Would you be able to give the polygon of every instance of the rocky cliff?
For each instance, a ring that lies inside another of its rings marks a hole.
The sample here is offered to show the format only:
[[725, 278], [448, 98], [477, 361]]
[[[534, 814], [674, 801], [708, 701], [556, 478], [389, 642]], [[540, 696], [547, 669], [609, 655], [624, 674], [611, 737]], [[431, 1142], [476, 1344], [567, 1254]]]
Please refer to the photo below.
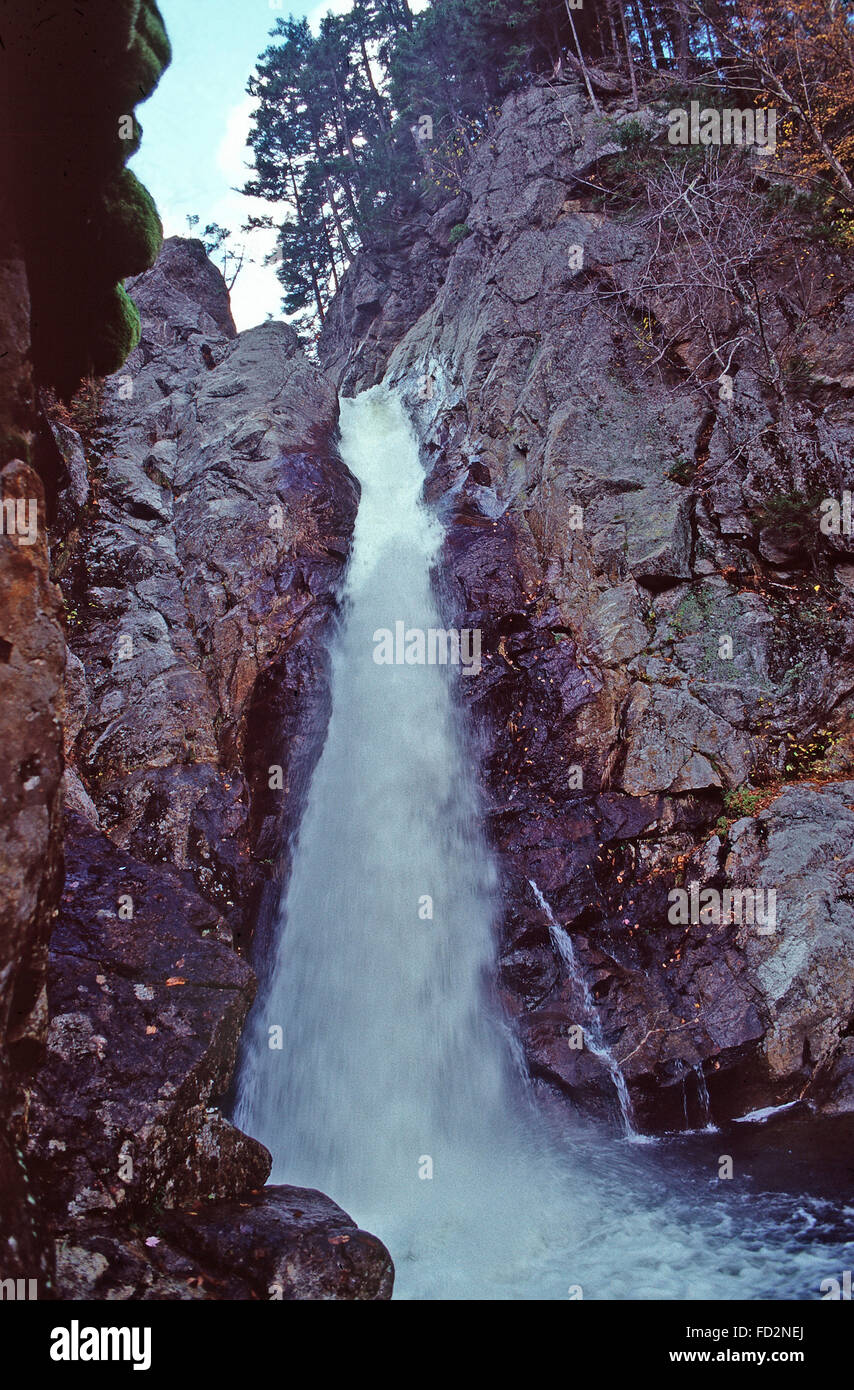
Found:
[[[506, 905], [501, 944], [501, 981], [535, 1076], [590, 1108], [614, 1112], [614, 1090], [602, 1061], [572, 1041], [572, 1024], [591, 1022], [529, 881], [533, 880], [574, 942], [606, 1038], [627, 1080], [639, 1122], [647, 1128], [681, 1127], [704, 1116], [707, 1088], [716, 1118], [802, 1097], [831, 1110], [851, 1109], [854, 946], [849, 888], [852, 652], [851, 541], [820, 533], [819, 502], [851, 485], [851, 265], [827, 242], [807, 237], [805, 254], [767, 256], [753, 300], [726, 299], [731, 360], [703, 362], [701, 335], [672, 287], [698, 275], [674, 253], [654, 286], [657, 222], [631, 206], [609, 211], [630, 161], [661, 148], [664, 108], [596, 116], [573, 84], [542, 84], [513, 95], [476, 153], [454, 203], [412, 223], [393, 257], [363, 253], [350, 270], [321, 335], [321, 361], [348, 394], [385, 377], [403, 391], [420, 424], [428, 470], [426, 491], [449, 523], [441, 575], [449, 622], [483, 630], [484, 669], [461, 685], [485, 744], [483, 780], [492, 835], [503, 865]], [[670, 889], [696, 882], [702, 890], [746, 889], [741, 922], [714, 913], [672, 921]], [[776, 892], [776, 924], [748, 917], [770, 889]], [[750, 189], [768, 187], [751, 167]]]
[[61, 801], [62, 731], [59, 721], [64, 655], [60, 599], [49, 577], [48, 526], [56, 517], [57, 489], [68, 482], [36, 403], [37, 382], [71, 392], [84, 373], [117, 369], [138, 337], [138, 315], [121, 284], [125, 276], [152, 266], [163, 234], [151, 196], [124, 166], [139, 146], [141, 130], [133, 109], [150, 95], [172, 53], [154, 0], [94, 0], [90, 5], [58, 7], [35, 0], [29, 5], [6, 7], [0, 53], [0, 354], [0, 655], [2, 688], [0, 782], [0, 1073], [0, 1259], [3, 1277], [34, 1278], [42, 1292], [50, 1288], [51, 1256], [28, 1183], [25, 1157], [27, 1113], [26, 1082], [42, 1048], [47, 1024], [46, 987], [47, 945], [62, 883]]
[[[482, 630], [483, 667], [460, 685], [478, 738], [486, 813], [504, 884], [499, 983], [537, 1082], [573, 1104], [613, 1117], [616, 1097], [608, 1066], [575, 1036], [597, 1026], [622, 1070], [641, 1128], [681, 1128], [766, 1105], [801, 1099], [832, 1115], [854, 1110], [854, 936], [850, 889], [854, 770], [850, 734], [854, 553], [849, 537], [819, 529], [819, 501], [851, 489], [851, 271], [831, 241], [816, 234], [805, 256], [768, 258], [748, 296], [715, 308], [736, 351], [708, 362], [699, 326], [685, 317], [677, 252], [656, 284], [650, 282], [660, 224], [613, 200], [631, 158], [661, 142], [665, 116], [656, 106], [595, 116], [574, 85], [536, 84], [509, 97], [453, 198], [405, 222], [393, 251], [361, 253], [346, 275], [321, 333], [319, 371], [281, 322], [236, 335], [223, 282], [196, 241], [169, 240], [154, 268], [128, 283], [141, 315], [141, 340], [123, 370], [106, 380], [86, 419], [33, 396], [26, 291], [13, 259], [0, 265], [0, 286], [20, 309], [0, 329], [16, 377], [9, 396], [26, 402], [39, 469], [20, 459], [3, 471], [4, 497], [35, 501], [41, 523], [33, 545], [0, 533], [3, 815], [0, 819], [3, 1073], [0, 1178], [7, 1192], [6, 1275], [40, 1273], [45, 1289], [67, 1298], [388, 1298], [393, 1274], [387, 1251], [320, 1192], [266, 1186], [270, 1154], [222, 1114], [255, 984], [246, 948], [267, 927], [328, 715], [327, 648], [359, 493], [336, 453], [337, 397], [386, 378], [400, 389], [423, 435], [427, 495], [448, 525], [438, 578], [448, 623]], [[569, 933], [593, 1003], [559, 947], [558, 930]], [[715, 910], [728, 889], [739, 894], [740, 921]], [[691, 885], [712, 896], [694, 913]]]
[[358, 501], [358, 488], [336, 454], [337, 396], [330, 382], [306, 361], [290, 328], [274, 321], [237, 336], [223, 282], [197, 241], [170, 240], [154, 268], [129, 284], [142, 318], [142, 340], [118, 376], [106, 379], [98, 413], [84, 437], [50, 410], [52, 435], [68, 482], [59, 495], [53, 550], [55, 577], [64, 600], [68, 641], [64, 698], [65, 770], [65, 879], [49, 951], [46, 1056], [28, 1092], [27, 1164], [57, 1247], [56, 1295], [73, 1298], [382, 1298], [390, 1296], [391, 1265], [384, 1248], [320, 1193], [264, 1186], [271, 1160], [264, 1146], [233, 1127], [216, 1106], [231, 1082], [238, 1041], [256, 986], [241, 952], [288, 865], [282, 852], [325, 727], [327, 633]]
[[23, 1086], [42, 1045], [47, 1019], [45, 984], [47, 945], [58, 902], [62, 876], [61, 835], [62, 732], [59, 719], [65, 648], [59, 595], [50, 578], [46, 519], [54, 501], [51, 474], [34, 466], [35, 396], [31, 360], [30, 293], [26, 263], [16, 219], [7, 140], [0, 158], [0, 483], [3, 501], [13, 510], [7, 526], [5, 508], [0, 535], [0, 1190], [5, 1195], [0, 1214], [0, 1249], [5, 1278], [36, 1278], [47, 1288], [51, 1270], [48, 1248], [36, 1217], [23, 1154], [26, 1131], [26, 1105]]

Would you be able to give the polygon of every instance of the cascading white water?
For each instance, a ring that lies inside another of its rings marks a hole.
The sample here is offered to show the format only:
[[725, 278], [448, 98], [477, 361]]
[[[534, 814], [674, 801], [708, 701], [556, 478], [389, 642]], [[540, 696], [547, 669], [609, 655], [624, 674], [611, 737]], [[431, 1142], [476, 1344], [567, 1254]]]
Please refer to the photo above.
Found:
[[480, 977], [490, 958], [495, 873], [479, 832], [471, 771], [455, 729], [447, 667], [376, 664], [374, 632], [404, 620], [407, 628], [440, 628], [429, 574], [442, 531], [418, 501], [424, 474], [404, 413], [380, 392], [369, 398], [342, 404], [342, 454], [363, 485], [347, 582], [345, 623], [334, 654], [332, 717], [304, 816], [283, 915], [283, 931], [259, 1030], [278, 1023], [284, 1030], [284, 1051], [271, 1050], [259, 1034], [253, 1064], [245, 1074], [239, 1114], [269, 1141], [290, 1181], [323, 1182], [362, 1203], [417, 1181], [419, 1159], [427, 1154], [440, 1168], [443, 1150], [474, 1109], [488, 1122], [501, 1117], [505, 1061], [495, 1026], [481, 1006]]
[[534, 880], [530, 878], [529, 883], [539, 906], [547, 918], [552, 939], [569, 972], [570, 978], [576, 982], [581, 992], [584, 1010], [585, 1045], [604, 1062], [607, 1067], [615, 1088], [625, 1133], [632, 1138], [638, 1138], [635, 1127], [633, 1109], [627, 1083], [611, 1049], [606, 1044], [591, 993], [579, 965], [570, 935], [557, 921], [551, 907]]
[[332, 713], [324, 749], [314, 773], [270, 959], [257, 962], [262, 986], [244, 1042], [235, 1122], [267, 1144], [274, 1156], [273, 1180], [321, 1188], [385, 1241], [397, 1265], [396, 1296], [415, 1298], [561, 1299], [580, 1286], [586, 1298], [813, 1297], [832, 1256], [805, 1249], [785, 1224], [775, 1234], [759, 1212], [755, 1231], [737, 1196], [716, 1196], [655, 1169], [652, 1156], [603, 1135], [581, 1120], [553, 1134], [523, 1085], [508, 1036], [489, 1002], [497, 878], [480, 826], [477, 783], [452, 689], [460, 667], [376, 663], [374, 632], [442, 627], [429, 579], [442, 531], [419, 500], [424, 479], [415, 438], [398, 399], [383, 386], [341, 405], [341, 454], [363, 485], [341, 623], [333, 654]]

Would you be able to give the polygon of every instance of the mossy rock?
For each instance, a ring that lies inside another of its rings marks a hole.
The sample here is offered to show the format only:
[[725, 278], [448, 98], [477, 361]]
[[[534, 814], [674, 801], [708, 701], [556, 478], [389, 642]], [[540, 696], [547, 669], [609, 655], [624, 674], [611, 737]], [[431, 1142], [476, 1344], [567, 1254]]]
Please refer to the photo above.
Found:
[[[125, 165], [139, 146], [142, 130], [133, 108], [151, 94], [172, 55], [161, 14], [153, 0], [86, 0], [86, 4], [58, 7], [49, 0], [29, 0], [29, 7], [12, 7], [12, 51], [29, 56], [10, 65], [10, 99], [26, 134], [15, 154], [23, 248], [27, 263], [32, 311], [32, 356], [37, 380], [69, 396], [84, 374], [115, 372], [139, 338], [139, 316], [119, 282], [152, 266], [162, 245], [162, 228], [153, 199]], [[56, 121], [50, 133], [43, 132], [39, 102], [45, 89], [51, 92]], [[122, 117], [131, 138], [122, 140], [119, 134]]]
[[143, 0], [137, 25], [148, 45], [161, 64], [161, 72], [171, 62], [172, 52], [162, 15], [153, 0]]
[[[69, 400], [83, 377], [108, 375], [117, 371], [139, 342], [141, 327], [138, 309], [122, 285], [114, 285], [95, 294], [70, 293], [63, 303], [61, 313], [55, 309], [38, 322], [39, 334], [34, 346], [41, 379], [50, 382], [62, 397]], [[55, 331], [54, 325], [58, 322], [69, 325], [64, 333]]]
[[153, 198], [130, 170], [125, 169], [108, 187], [103, 196], [102, 213], [98, 220], [99, 226], [97, 264], [102, 268], [105, 279], [112, 280], [140, 273], [153, 265], [162, 246], [163, 229]]
[[114, 0], [105, 12], [103, 8], [94, 18], [100, 46], [119, 52], [126, 52], [132, 41], [135, 30], [139, 27], [140, 13], [143, 6], [143, 0]]
[[122, 75], [122, 91], [130, 105], [145, 101], [154, 90], [165, 68], [171, 60], [171, 49], [160, 12], [156, 6], [144, 0], [139, 13], [128, 56], [128, 66]]
[[[117, 176], [140, 147], [143, 132], [143, 128], [132, 111], [123, 112], [119, 117], [111, 116], [103, 131], [103, 147], [108, 151], [108, 162], [103, 166], [108, 176]], [[130, 132], [126, 138], [122, 138], [120, 131], [124, 132], [128, 129], [127, 124], [128, 117], [131, 123]]]
[[117, 285], [105, 301], [93, 324], [89, 364], [92, 376], [105, 376], [117, 371], [140, 341], [141, 325], [139, 310], [122, 285]]

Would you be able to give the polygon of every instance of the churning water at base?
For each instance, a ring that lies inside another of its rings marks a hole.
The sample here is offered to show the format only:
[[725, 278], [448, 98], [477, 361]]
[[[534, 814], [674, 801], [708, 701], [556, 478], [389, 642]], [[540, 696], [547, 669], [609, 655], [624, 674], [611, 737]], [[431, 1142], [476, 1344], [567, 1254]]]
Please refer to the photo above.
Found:
[[244, 1044], [235, 1122], [272, 1149], [274, 1181], [321, 1188], [386, 1243], [395, 1262], [397, 1298], [544, 1299], [589, 1298], [815, 1298], [822, 1278], [839, 1274], [845, 1252], [836, 1239], [806, 1243], [797, 1206], [779, 1199], [748, 1203], [732, 1183], [691, 1179], [580, 1120], [557, 1127], [536, 1110], [511, 1040], [490, 999], [497, 876], [481, 831], [476, 781], [452, 688], [460, 667], [375, 663], [375, 631], [442, 627], [429, 579], [442, 530], [419, 501], [423, 480], [416, 441], [399, 400], [382, 386], [342, 404], [342, 456], [363, 485], [341, 623], [333, 652], [332, 713], [324, 748], [314, 774], [269, 959], [256, 962], [263, 983]]

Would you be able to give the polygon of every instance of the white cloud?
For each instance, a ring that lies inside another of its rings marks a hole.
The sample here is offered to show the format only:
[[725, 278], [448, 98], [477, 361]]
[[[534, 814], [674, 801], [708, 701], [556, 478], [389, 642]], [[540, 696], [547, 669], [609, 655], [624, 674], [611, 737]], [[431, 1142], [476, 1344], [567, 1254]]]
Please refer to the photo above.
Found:
[[216, 157], [217, 166], [228, 179], [236, 182], [245, 180], [248, 172], [247, 166], [251, 161], [251, 152], [247, 144], [251, 128], [251, 119], [255, 104], [252, 96], [246, 95], [243, 100], [228, 111], [226, 117], [226, 128], [217, 150]]
[[330, 12], [339, 15], [348, 13], [352, 8], [352, 0], [324, 0], [324, 3], [320, 3], [312, 10], [308, 12], [307, 17], [311, 29], [314, 34], [319, 33], [321, 20]]
[[[188, 190], [186, 199], [161, 200], [159, 208], [166, 236], [199, 235], [207, 223], [214, 222], [231, 229], [230, 245], [236, 249], [246, 242], [248, 259], [243, 265], [231, 293], [231, 308], [238, 330], [246, 329], [266, 320], [270, 316], [281, 318], [281, 287], [275, 275], [275, 267], [263, 265], [264, 258], [276, 247], [276, 231], [258, 230], [247, 236], [239, 231], [250, 215], [263, 216], [275, 213], [275, 207], [262, 199], [246, 197], [238, 191], [245, 183], [251, 171], [251, 150], [245, 145], [249, 134], [253, 101], [247, 96], [226, 113], [225, 130], [216, 151], [217, 187], [223, 190], [214, 196], [200, 196], [199, 191]], [[191, 232], [186, 220], [188, 215], [199, 215], [199, 225]]]

